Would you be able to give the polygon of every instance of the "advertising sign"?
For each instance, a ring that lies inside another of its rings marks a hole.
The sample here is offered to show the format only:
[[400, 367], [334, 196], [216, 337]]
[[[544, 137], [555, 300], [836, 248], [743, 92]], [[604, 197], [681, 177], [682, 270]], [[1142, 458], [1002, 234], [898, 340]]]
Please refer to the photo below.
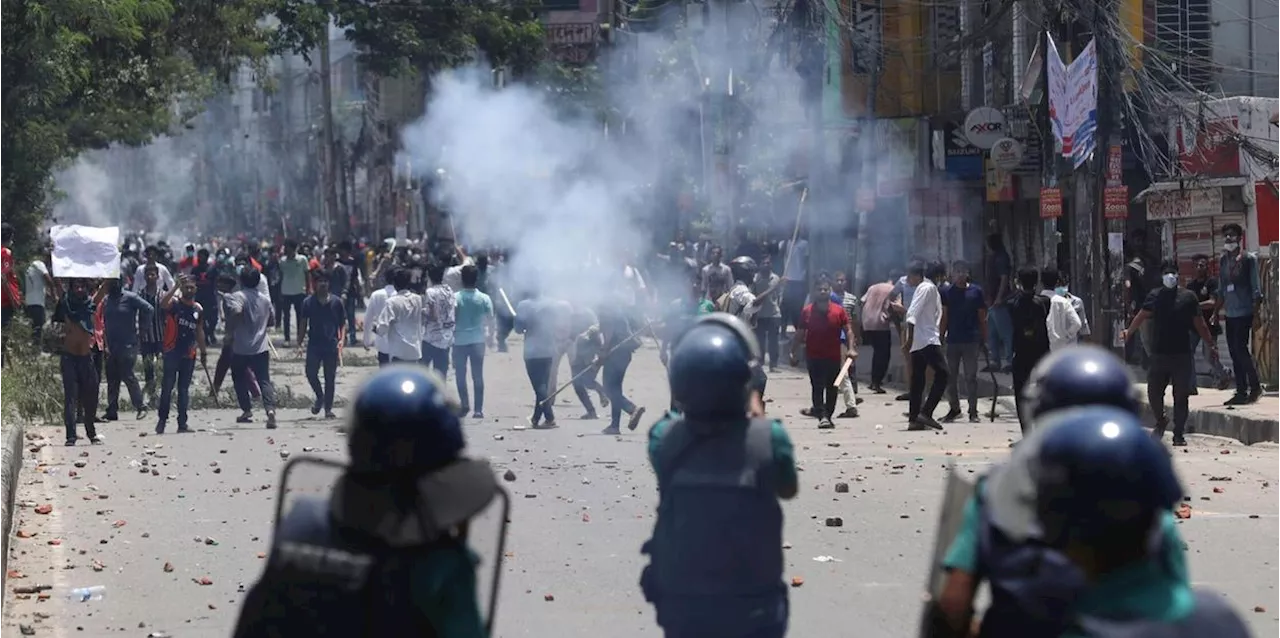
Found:
[[1042, 187], [1040, 193], [1040, 217], [1044, 219], [1060, 218], [1063, 213], [1063, 205], [1061, 189], [1056, 187]]

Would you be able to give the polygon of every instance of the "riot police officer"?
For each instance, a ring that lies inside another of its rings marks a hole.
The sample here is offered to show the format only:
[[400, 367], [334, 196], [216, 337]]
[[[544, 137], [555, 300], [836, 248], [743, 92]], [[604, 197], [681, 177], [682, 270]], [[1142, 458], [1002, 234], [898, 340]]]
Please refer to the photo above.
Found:
[[465, 443], [456, 401], [448, 395], [440, 378], [423, 366], [395, 365], [380, 369], [363, 388], [354, 403], [349, 440], [350, 462], [329, 497], [301, 498], [278, 524], [271, 553], [262, 577], [246, 598], [235, 634], [237, 638], [305, 636], [437, 636], [453, 638], [479, 638], [489, 633], [477, 602], [475, 557], [467, 546], [468, 522], [502, 493], [487, 462], [461, 456]]
[[641, 549], [652, 558], [640, 580], [646, 599], [653, 603], [666, 638], [768, 638], [785, 636], [789, 614], [782, 545], [783, 515], [779, 500], [795, 497], [798, 485], [793, 446], [780, 421], [748, 416], [753, 370], [760, 366], [759, 347], [750, 328], [738, 319], [722, 312], [704, 316], [676, 340], [669, 363], [670, 392], [682, 412], [666, 414], [649, 432], [649, 456], [658, 480], [660, 502], [652, 538]]
[[[1061, 636], [1074, 614], [1086, 609], [1093, 585], [1078, 578], [1071, 580], [1068, 557], [1049, 546], [1037, 521], [1038, 478], [1041, 467], [1041, 430], [1064, 414], [1075, 414], [1082, 408], [1106, 410], [1107, 419], [1138, 423], [1139, 405], [1132, 380], [1124, 363], [1107, 351], [1093, 346], [1074, 346], [1049, 355], [1032, 372], [1023, 398], [1024, 422], [1032, 424], [1027, 437], [1015, 449], [1010, 459], [982, 476], [965, 508], [962, 524], [942, 563], [948, 571], [940, 600], [935, 601], [935, 635], [965, 635], [978, 585], [984, 578], [992, 589], [992, 602], [983, 619], [980, 636]], [[1177, 531], [1171, 510], [1179, 497], [1156, 496], [1165, 483], [1149, 488], [1154, 501], [1145, 501], [1139, 505], [1154, 508], [1154, 528], [1147, 530], [1149, 538], [1158, 539], [1142, 557], [1143, 563], [1162, 578], [1163, 587], [1189, 590], [1183, 543]], [[1088, 418], [1063, 419], [1055, 427], [1090, 427]], [[1123, 473], [1131, 469], [1099, 467], [1100, 475]], [[1157, 466], [1133, 481], [1155, 480]]]

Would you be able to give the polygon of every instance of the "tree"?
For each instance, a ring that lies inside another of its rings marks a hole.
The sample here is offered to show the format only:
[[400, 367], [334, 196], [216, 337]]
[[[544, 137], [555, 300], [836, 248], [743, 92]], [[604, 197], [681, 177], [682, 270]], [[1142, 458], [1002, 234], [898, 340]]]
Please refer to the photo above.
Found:
[[186, 117], [246, 60], [261, 61], [273, 46], [272, 30], [262, 26], [262, 18], [271, 14], [276, 0], [3, 0], [3, 57], [2, 167], [4, 219], [16, 227], [21, 255], [39, 245], [39, 228], [52, 202], [52, 176], [59, 167], [82, 152], [118, 143], [142, 145]]
[[325, 35], [329, 18], [358, 47], [361, 66], [379, 75], [388, 76], [411, 71], [428, 75], [482, 58], [497, 67], [505, 67], [520, 75], [535, 69], [543, 57], [544, 36], [536, 5], [520, 0], [514, 2], [430, 0], [393, 0], [374, 4], [363, 0], [282, 0], [277, 12], [281, 23], [279, 42], [301, 55], [308, 55]]

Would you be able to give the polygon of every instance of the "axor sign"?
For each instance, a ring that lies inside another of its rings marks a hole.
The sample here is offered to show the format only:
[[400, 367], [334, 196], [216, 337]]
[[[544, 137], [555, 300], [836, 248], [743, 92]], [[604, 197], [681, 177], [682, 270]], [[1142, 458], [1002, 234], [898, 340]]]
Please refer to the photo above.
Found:
[[964, 130], [966, 138], [975, 146], [982, 149], [991, 149], [1000, 140], [1006, 137], [1006, 122], [1004, 116], [999, 110], [988, 107], [979, 107], [968, 114], [964, 123]]

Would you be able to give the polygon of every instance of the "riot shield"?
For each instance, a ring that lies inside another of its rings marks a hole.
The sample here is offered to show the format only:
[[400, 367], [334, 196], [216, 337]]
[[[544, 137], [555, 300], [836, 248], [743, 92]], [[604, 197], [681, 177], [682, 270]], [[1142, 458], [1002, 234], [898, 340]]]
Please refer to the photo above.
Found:
[[[478, 574], [477, 582], [481, 589], [480, 608], [485, 611], [485, 623], [486, 635], [492, 636], [496, 613], [502, 565], [506, 550], [507, 532], [511, 506], [510, 496], [504, 488], [498, 485], [496, 496], [488, 507], [469, 521], [469, 544], [482, 561], [489, 556], [483, 549], [488, 546], [487, 541], [492, 541], [496, 548], [492, 556], [492, 572]], [[273, 551], [280, 539], [276, 536], [285, 512], [287, 496], [292, 491], [288, 486], [290, 473], [302, 465], [319, 466], [338, 473], [346, 469], [345, 464], [337, 460], [315, 456], [304, 455], [293, 458], [287, 462], [282, 470], [276, 501], [272, 531], [272, 545]], [[320, 493], [329, 491], [325, 488], [300, 490]], [[496, 525], [483, 525], [495, 521]], [[482, 598], [487, 593], [488, 601]], [[496, 528], [491, 532], [488, 527]]]
[[948, 468], [933, 551], [930, 559], [928, 576], [925, 584], [926, 600], [919, 625], [919, 638], [930, 638], [933, 634], [932, 611], [933, 603], [941, 596], [945, 574], [942, 563], [962, 524], [964, 509], [974, 490], [974, 483], [956, 473], [954, 462]]

